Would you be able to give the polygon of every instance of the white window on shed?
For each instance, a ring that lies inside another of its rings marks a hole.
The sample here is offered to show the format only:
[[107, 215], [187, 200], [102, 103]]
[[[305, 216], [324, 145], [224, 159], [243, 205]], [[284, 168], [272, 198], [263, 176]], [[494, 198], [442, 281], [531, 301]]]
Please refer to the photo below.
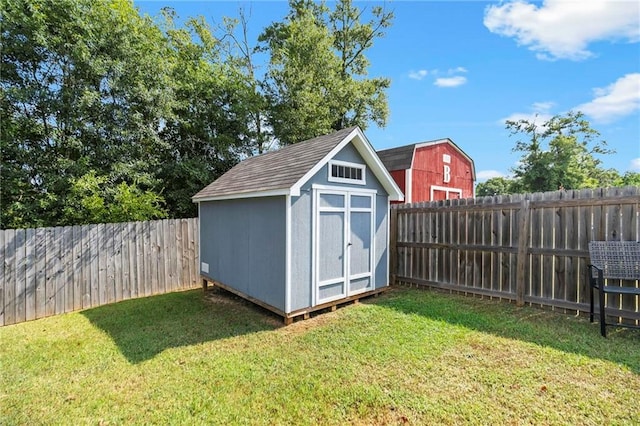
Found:
[[366, 183], [365, 179], [366, 173], [366, 166], [361, 164], [339, 161], [329, 161], [329, 168], [328, 181], [333, 182], [360, 184], [364, 185]]

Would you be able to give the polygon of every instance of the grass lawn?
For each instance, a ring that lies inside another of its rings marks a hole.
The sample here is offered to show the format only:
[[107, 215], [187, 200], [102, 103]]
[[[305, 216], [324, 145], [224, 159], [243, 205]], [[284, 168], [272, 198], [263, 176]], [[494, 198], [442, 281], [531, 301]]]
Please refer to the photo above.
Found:
[[518, 308], [511, 304], [414, 289], [395, 288], [381, 296], [283, 327], [277, 317], [217, 289], [207, 294], [191, 291], [128, 301], [80, 312], [0, 328], [0, 425], [29, 424], [377, 424], [640, 424], [640, 331], [610, 328], [609, 339], [600, 337], [598, 324], [589, 324], [587, 319], [531, 308]]

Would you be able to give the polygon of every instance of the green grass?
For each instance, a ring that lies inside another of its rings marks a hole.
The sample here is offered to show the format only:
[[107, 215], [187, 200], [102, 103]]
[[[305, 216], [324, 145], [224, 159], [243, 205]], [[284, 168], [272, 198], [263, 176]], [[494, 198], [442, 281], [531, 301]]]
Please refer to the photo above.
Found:
[[0, 424], [346, 424], [640, 424], [637, 402], [640, 397], [640, 333], [636, 330], [611, 329], [607, 339], [600, 337], [598, 325], [577, 317], [531, 308], [519, 308], [506, 303], [399, 287], [379, 297], [283, 327], [275, 316], [217, 289], [204, 297], [200, 290], [123, 302], [81, 312], [0, 328]]

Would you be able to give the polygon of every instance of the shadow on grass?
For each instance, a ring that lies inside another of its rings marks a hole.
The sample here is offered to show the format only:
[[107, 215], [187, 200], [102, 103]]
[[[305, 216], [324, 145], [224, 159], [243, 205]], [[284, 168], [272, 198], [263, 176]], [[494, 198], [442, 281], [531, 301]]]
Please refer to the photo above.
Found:
[[587, 316], [569, 315], [540, 308], [526, 306], [520, 308], [506, 301], [483, 299], [426, 289], [414, 289], [395, 287], [384, 296], [370, 303], [408, 314], [415, 314], [434, 320], [506, 338], [523, 341], [567, 352], [605, 360], [625, 365], [636, 374], [640, 374], [640, 330], [617, 328], [608, 328], [607, 338], [601, 337], [598, 323], [589, 323]]
[[274, 316], [220, 289], [212, 289], [203, 294], [202, 290], [195, 290], [124, 301], [88, 310], [81, 313], [94, 325], [108, 334], [129, 362], [137, 363], [150, 359], [167, 349], [193, 345], [278, 328], [282, 324]]

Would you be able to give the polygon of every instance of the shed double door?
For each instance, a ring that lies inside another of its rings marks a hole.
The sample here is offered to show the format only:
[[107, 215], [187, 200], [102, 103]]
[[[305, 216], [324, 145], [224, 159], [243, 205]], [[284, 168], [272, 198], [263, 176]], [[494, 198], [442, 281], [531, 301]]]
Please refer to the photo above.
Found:
[[318, 190], [316, 193], [315, 284], [316, 305], [351, 296], [374, 289], [373, 261], [374, 251], [374, 219], [375, 193], [355, 191]]

